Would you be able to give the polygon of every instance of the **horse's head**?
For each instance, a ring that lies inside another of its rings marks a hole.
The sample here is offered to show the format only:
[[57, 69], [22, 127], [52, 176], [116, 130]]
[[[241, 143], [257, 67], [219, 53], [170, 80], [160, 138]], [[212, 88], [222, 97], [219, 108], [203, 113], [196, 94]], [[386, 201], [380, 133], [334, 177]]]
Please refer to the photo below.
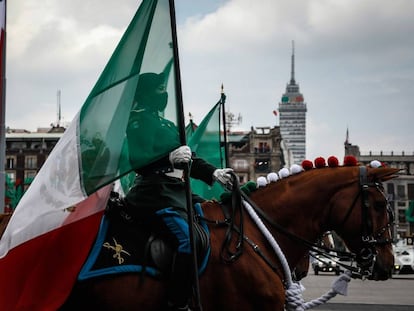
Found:
[[358, 184], [358, 186], [345, 187], [341, 190], [333, 197], [332, 208], [330, 215], [334, 220], [335, 224], [333, 229], [341, 236], [349, 249], [356, 255], [356, 259], [359, 269], [359, 273], [364, 277], [375, 280], [387, 280], [391, 275], [394, 263], [394, 259], [392, 245], [391, 228], [393, 224], [393, 211], [387, 200], [382, 183], [382, 182], [395, 177], [398, 169], [382, 167], [376, 168], [362, 166], [358, 168], [354, 166], [353, 180], [350, 184]]

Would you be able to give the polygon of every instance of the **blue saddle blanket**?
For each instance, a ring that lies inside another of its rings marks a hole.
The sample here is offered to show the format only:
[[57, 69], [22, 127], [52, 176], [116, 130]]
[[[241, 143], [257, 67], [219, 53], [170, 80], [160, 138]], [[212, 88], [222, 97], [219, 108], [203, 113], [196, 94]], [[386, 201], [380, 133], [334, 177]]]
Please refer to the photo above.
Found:
[[[102, 219], [97, 237], [89, 255], [79, 274], [78, 280], [84, 280], [95, 277], [121, 273], [132, 273], [130, 272], [140, 273], [144, 271], [148, 275], [159, 278], [162, 277], [162, 272], [154, 265], [149, 262], [144, 265], [145, 260], [145, 247], [149, 237], [149, 233], [146, 234], [131, 225], [120, 224], [104, 215]], [[199, 273], [201, 274], [205, 269], [207, 265], [210, 252], [210, 245], [204, 255], [199, 261]], [[197, 203], [195, 206], [195, 210], [198, 215], [203, 216], [201, 205]], [[205, 222], [201, 221], [200, 224], [209, 237], [209, 231]]]

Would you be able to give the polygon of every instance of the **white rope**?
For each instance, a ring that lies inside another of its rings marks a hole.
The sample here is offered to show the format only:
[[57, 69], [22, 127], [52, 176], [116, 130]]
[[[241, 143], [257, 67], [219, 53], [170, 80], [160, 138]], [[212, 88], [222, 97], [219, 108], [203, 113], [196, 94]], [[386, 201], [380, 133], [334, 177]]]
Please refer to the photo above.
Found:
[[270, 244], [281, 262], [284, 273], [285, 274], [286, 284], [290, 287], [292, 283], [291, 271], [285, 256], [273, 236], [263, 223], [262, 221], [249, 203], [243, 200], [243, 204], [250, 216], [259, 228]]
[[286, 294], [285, 310], [290, 311], [302, 311], [307, 310], [325, 303], [338, 294], [347, 295], [347, 288], [348, 284], [351, 279], [351, 272], [347, 270], [342, 274], [333, 282], [331, 290], [320, 297], [309, 302], [305, 302], [302, 296], [302, 294], [305, 289], [303, 285], [299, 282], [292, 282], [291, 271], [285, 256], [274, 237], [267, 228], [249, 203], [243, 200], [244, 207], [272, 247], [280, 261], [285, 275], [285, 282], [287, 287]]
[[347, 288], [348, 284], [351, 279], [351, 272], [348, 270], [342, 274], [333, 282], [332, 287], [328, 292], [324, 294], [320, 297], [311, 301], [305, 303], [302, 297], [302, 293], [304, 288], [300, 282], [294, 283], [286, 292], [286, 310], [290, 310], [299, 311], [311, 309], [315, 307], [323, 304], [334, 297], [338, 294], [346, 296], [347, 294]]

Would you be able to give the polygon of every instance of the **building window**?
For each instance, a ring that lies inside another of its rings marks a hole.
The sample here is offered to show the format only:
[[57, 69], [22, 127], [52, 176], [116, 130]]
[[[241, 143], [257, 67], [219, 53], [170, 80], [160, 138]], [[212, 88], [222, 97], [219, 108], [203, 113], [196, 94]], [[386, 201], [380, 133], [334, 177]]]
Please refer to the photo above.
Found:
[[16, 157], [14, 156], [7, 156], [6, 159], [6, 169], [14, 169], [16, 165]]
[[259, 146], [257, 147], [255, 147], [255, 153], [269, 153], [270, 151], [270, 147], [267, 142], [259, 142]]
[[30, 148], [33, 149], [46, 149], [47, 147], [47, 146], [46, 142], [42, 140], [43, 141], [40, 141], [32, 142]]
[[390, 183], [388, 183], [387, 186], [387, 193], [391, 195], [393, 197], [390, 199], [394, 200], [394, 184]]
[[234, 161], [233, 165], [235, 170], [244, 170], [248, 169], [248, 164], [247, 160], [242, 159], [238, 159]]
[[398, 167], [400, 170], [400, 174], [404, 174], [405, 175], [407, 174], [407, 170], [406, 166], [404, 162], [400, 162], [398, 165]]
[[410, 163], [409, 166], [409, 173], [410, 175], [414, 175], [414, 163]]
[[404, 209], [399, 209], [398, 212], [398, 219], [399, 223], [404, 223], [406, 222], [406, 218], [405, 211]]
[[267, 172], [269, 171], [270, 163], [270, 159], [266, 158], [267, 159], [256, 159], [255, 162], [255, 171], [258, 172]]
[[403, 185], [398, 185], [397, 188], [397, 195], [399, 200], [404, 200], [406, 195], [405, 194], [405, 186]]
[[27, 146], [26, 142], [12, 142], [11, 145], [11, 149], [26, 149], [27, 147]]
[[413, 201], [414, 201], [414, 185], [413, 183], [409, 183], [408, 182], [407, 187], [408, 200]]
[[14, 171], [7, 171], [6, 173], [7, 177], [11, 180], [9, 181], [15, 182], [16, 180], [16, 172]]
[[387, 193], [393, 195], [394, 195], [394, 184], [392, 183], [388, 183], [387, 186]]
[[37, 156], [26, 156], [25, 159], [25, 168], [34, 169], [38, 168], [37, 167]]

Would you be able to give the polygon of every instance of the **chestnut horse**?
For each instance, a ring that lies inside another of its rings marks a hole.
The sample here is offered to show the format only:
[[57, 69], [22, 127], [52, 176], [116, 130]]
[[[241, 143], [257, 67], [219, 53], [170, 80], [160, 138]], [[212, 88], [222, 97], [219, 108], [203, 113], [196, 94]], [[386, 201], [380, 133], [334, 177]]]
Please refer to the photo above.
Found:
[[[312, 169], [300, 174], [290, 176], [259, 189], [251, 194], [249, 201], [261, 217], [282, 250], [291, 269], [298, 267], [301, 263], [306, 265], [309, 243], [316, 243], [322, 234], [329, 230], [335, 230], [352, 252], [359, 266], [359, 274], [371, 280], [387, 280], [391, 275], [394, 258], [391, 245], [390, 228], [392, 224], [392, 216], [382, 186], [382, 181], [395, 177], [399, 169], [387, 168], [355, 167], [343, 167]], [[210, 233], [211, 253], [207, 267], [199, 279], [200, 299], [203, 310], [284, 310], [286, 278], [279, 259], [263, 234], [249, 216], [240, 217], [243, 211], [237, 210], [235, 217], [237, 221], [232, 237], [237, 240], [238, 233], [243, 232], [243, 241], [241, 251], [233, 260], [223, 260], [223, 242], [229, 232], [228, 227], [214, 225], [214, 223], [223, 223], [224, 218], [222, 208], [218, 202], [209, 201], [202, 204], [206, 220], [210, 220]], [[166, 287], [164, 282], [148, 277], [143, 282], [137, 274], [128, 273], [91, 279], [76, 283], [62, 310], [94, 309], [101, 310], [165, 310]], [[4, 214], [0, 218], [0, 233], [2, 233], [11, 215]]]
[[[378, 168], [350, 166], [312, 169], [299, 174], [290, 176], [259, 189], [250, 195], [251, 204], [266, 218], [264, 222], [282, 250], [290, 267], [295, 267], [308, 251], [308, 246], [300, 241], [315, 242], [326, 231], [335, 230], [355, 257], [360, 268], [359, 273], [368, 279], [377, 280], [386, 280], [391, 276], [394, 259], [391, 243], [390, 228], [392, 224], [392, 217], [389, 206], [383, 191], [382, 182], [395, 177], [398, 169], [382, 167]], [[237, 224], [237, 228], [243, 228], [242, 252], [232, 261], [223, 261], [222, 246], [229, 228], [213, 224], [223, 222], [224, 217], [220, 203], [213, 201], [208, 201], [202, 204], [206, 219], [211, 220], [210, 231], [211, 253], [207, 267], [199, 279], [200, 298], [202, 309], [209, 311], [222, 310], [284, 310], [285, 300], [285, 276], [280, 262], [264, 236], [248, 215], [241, 217], [241, 210], [234, 215], [243, 225]], [[92, 309], [101, 310], [165, 310], [166, 286], [164, 282], [148, 277], [142, 282], [137, 274], [130, 273], [120, 275], [101, 277], [77, 283], [62, 310]], [[233, 239], [237, 239], [237, 233], [233, 232]], [[273, 267], [267, 261], [273, 262], [277, 269]], [[258, 255], [258, 248], [263, 255]]]

